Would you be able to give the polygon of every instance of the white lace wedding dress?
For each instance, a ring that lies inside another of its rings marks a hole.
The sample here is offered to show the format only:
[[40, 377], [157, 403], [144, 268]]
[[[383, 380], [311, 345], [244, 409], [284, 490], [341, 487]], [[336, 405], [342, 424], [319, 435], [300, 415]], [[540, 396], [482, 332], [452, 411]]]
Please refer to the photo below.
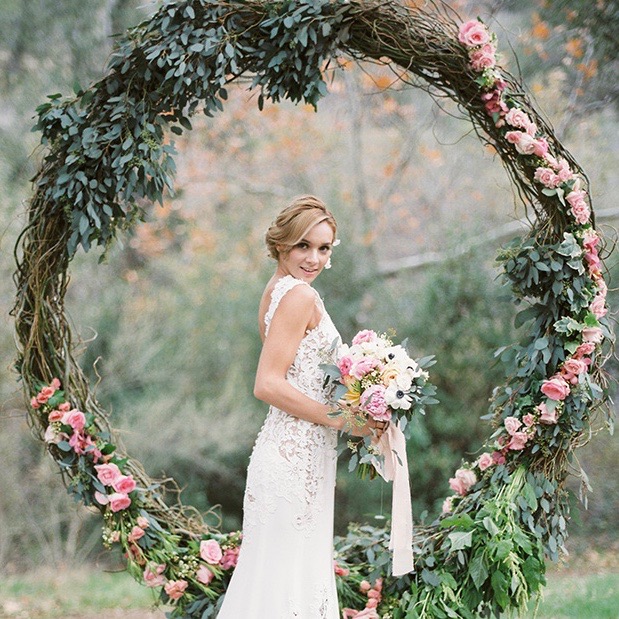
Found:
[[[336, 459], [336, 430], [303, 420], [271, 407], [254, 446], [248, 469], [244, 503], [243, 538], [239, 560], [217, 619], [338, 619], [339, 614], [333, 564], [333, 530]], [[287, 380], [303, 393], [318, 401], [325, 402], [323, 390], [323, 373], [319, 366], [324, 361], [323, 354], [339, 336], [317, 293], [316, 301], [322, 314], [321, 322], [313, 329], [308, 331], [300, 343], [294, 361], [287, 374]], [[291, 276], [285, 276], [276, 283], [265, 319], [266, 334], [280, 301], [290, 289], [306, 283]]]

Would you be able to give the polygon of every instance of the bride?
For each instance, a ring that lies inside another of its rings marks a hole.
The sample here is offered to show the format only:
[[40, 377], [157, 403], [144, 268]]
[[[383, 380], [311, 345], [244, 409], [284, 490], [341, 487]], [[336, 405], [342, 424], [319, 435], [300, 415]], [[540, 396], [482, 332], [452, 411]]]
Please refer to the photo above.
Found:
[[[277, 262], [275, 273], [266, 286], [259, 308], [259, 325], [263, 346], [257, 369], [254, 394], [271, 407], [256, 441], [250, 460], [244, 499], [243, 540], [239, 559], [217, 619], [338, 619], [339, 613], [333, 565], [333, 526], [337, 431], [343, 429], [343, 417], [329, 417], [334, 408], [327, 404], [323, 389], [322, 357], [339, 336], [318, 294], [311, 285], [324, 268], [328, 268], [337, 229], [336, 221], [322, 201], [312, 196], [304, 196], [295, 200], [281, 212], [265, 236], [269, 253]], [[372, 432], [379, 435], [381, 430], [374, 425], [355, 430], [363, 435]]]

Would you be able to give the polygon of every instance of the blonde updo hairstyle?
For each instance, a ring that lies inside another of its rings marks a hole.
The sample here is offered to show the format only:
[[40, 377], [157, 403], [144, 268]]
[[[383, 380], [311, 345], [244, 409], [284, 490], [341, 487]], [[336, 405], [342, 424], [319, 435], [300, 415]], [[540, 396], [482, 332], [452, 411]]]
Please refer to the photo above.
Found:
[[309, 195], [296, 198], [285, 208], [279, 214], [267, 231], [265, 239], [269, 254], [273, 259], [278, 260], [281, 254], [285, 255], [299, 242], [303, 239], [309, 230], [319, 223], [326, 221], [332, 229], [335, 241], [337, 229], [337, 224], [331, 212], [327, 210], [326, 205], [317, 197]]

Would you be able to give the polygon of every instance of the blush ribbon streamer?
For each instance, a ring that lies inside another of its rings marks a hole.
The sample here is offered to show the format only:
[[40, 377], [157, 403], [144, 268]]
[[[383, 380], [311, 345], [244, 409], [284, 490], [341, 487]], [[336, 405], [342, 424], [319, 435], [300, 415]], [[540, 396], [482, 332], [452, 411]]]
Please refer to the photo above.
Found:
[[400, 427], [391, 422], [377, 442], [377, 446], [383, 458], [381, 462], [377, 458], [373, 463], [378, 472], [385, 481], [393, 481], [391, 528], [389, 548], [392, 552], [392, 572], [395, 577], [401, 576], [414, 570], [414, 563], [412, 545], [412, 537], [413, 529], [411, 496], [405, 437]]

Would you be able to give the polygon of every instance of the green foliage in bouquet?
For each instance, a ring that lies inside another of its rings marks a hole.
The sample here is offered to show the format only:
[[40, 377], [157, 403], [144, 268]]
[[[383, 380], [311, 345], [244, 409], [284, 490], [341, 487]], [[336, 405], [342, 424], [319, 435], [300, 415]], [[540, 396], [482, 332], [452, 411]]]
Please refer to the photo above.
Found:
[[[385, 531], [354, 527], [339, 548], [342, 601], [356, 607], [341, 609], [351, 618], [362, 612], [385, 618], [497, 616], [508, 610], [521, 610], [543, 584], [544, 554], [556, 559], [567, 534], [568, 509], [563, 488], [573, 452], [586, 438], [596, 411], [605, 409], [604, 375], [605, 343], [611, 340], [600, 251], [602, 240], [595, 230], [585, 175], [536, 111], [516, 80], [497, 67], [496, 38], [480, 21], [461, 22], [444, 2], [429, 2], [424, 8], [374, 0], [281, 2], [184, 0], [164, 2], [151, 18], [120, 39], [105, 78], [67, 99], [55, 94], [39, 108], [37, 126], [46, 149], [17, 251], [15, 320], [20, 351], [17, 366], [31, 405], [30, 421], [60, 467], [70, 489], [85, 504], [95, 506], [104, 515], [106, 543], [119, 545], [127, 554], [129, 570], [173, 606], [171, 617], [213, 617], [234, 565], [240, 539], [208, 527], [194, 510], [165, 501], [170, 484], [151, 480], [136, 460], [125, 453], [111, 432], [104, 413], [73, 354], [72, 336], [64, 310], [69, 265], [78, 247], [109, 246], [118, 231], [132, 227], [141, 217], [143, 200], [160, 201], [174, 171], [173, 151], [165, 136], [191, 129], [191, 116], [201, 108], [208, 116], [223, 109], [228, 82], [248, 75], [261, 107], [264, 100], [316, 103], [326, 91], [322, 70], [338, 54], [396, 65], [401, 79], [457, 102], [468, 115], [481, 138], [496, 150], [526, 207], [535, 218], [530, 234], [507, 247], [499, 259], [516, 302], [525, 306], [517, 321], [529, 325], [526, 338], [499, 353], [510, 378], [495, 390], [490, 411], [494, 432], [476, 462], [464, 464], [449, 482], [455, 494], [446, 500], [443, 516], [436, 523], [415, 529], [416, 573], [391, 579]], [[367, 570], [369, 582], [359, 582], [360, 569]]]

